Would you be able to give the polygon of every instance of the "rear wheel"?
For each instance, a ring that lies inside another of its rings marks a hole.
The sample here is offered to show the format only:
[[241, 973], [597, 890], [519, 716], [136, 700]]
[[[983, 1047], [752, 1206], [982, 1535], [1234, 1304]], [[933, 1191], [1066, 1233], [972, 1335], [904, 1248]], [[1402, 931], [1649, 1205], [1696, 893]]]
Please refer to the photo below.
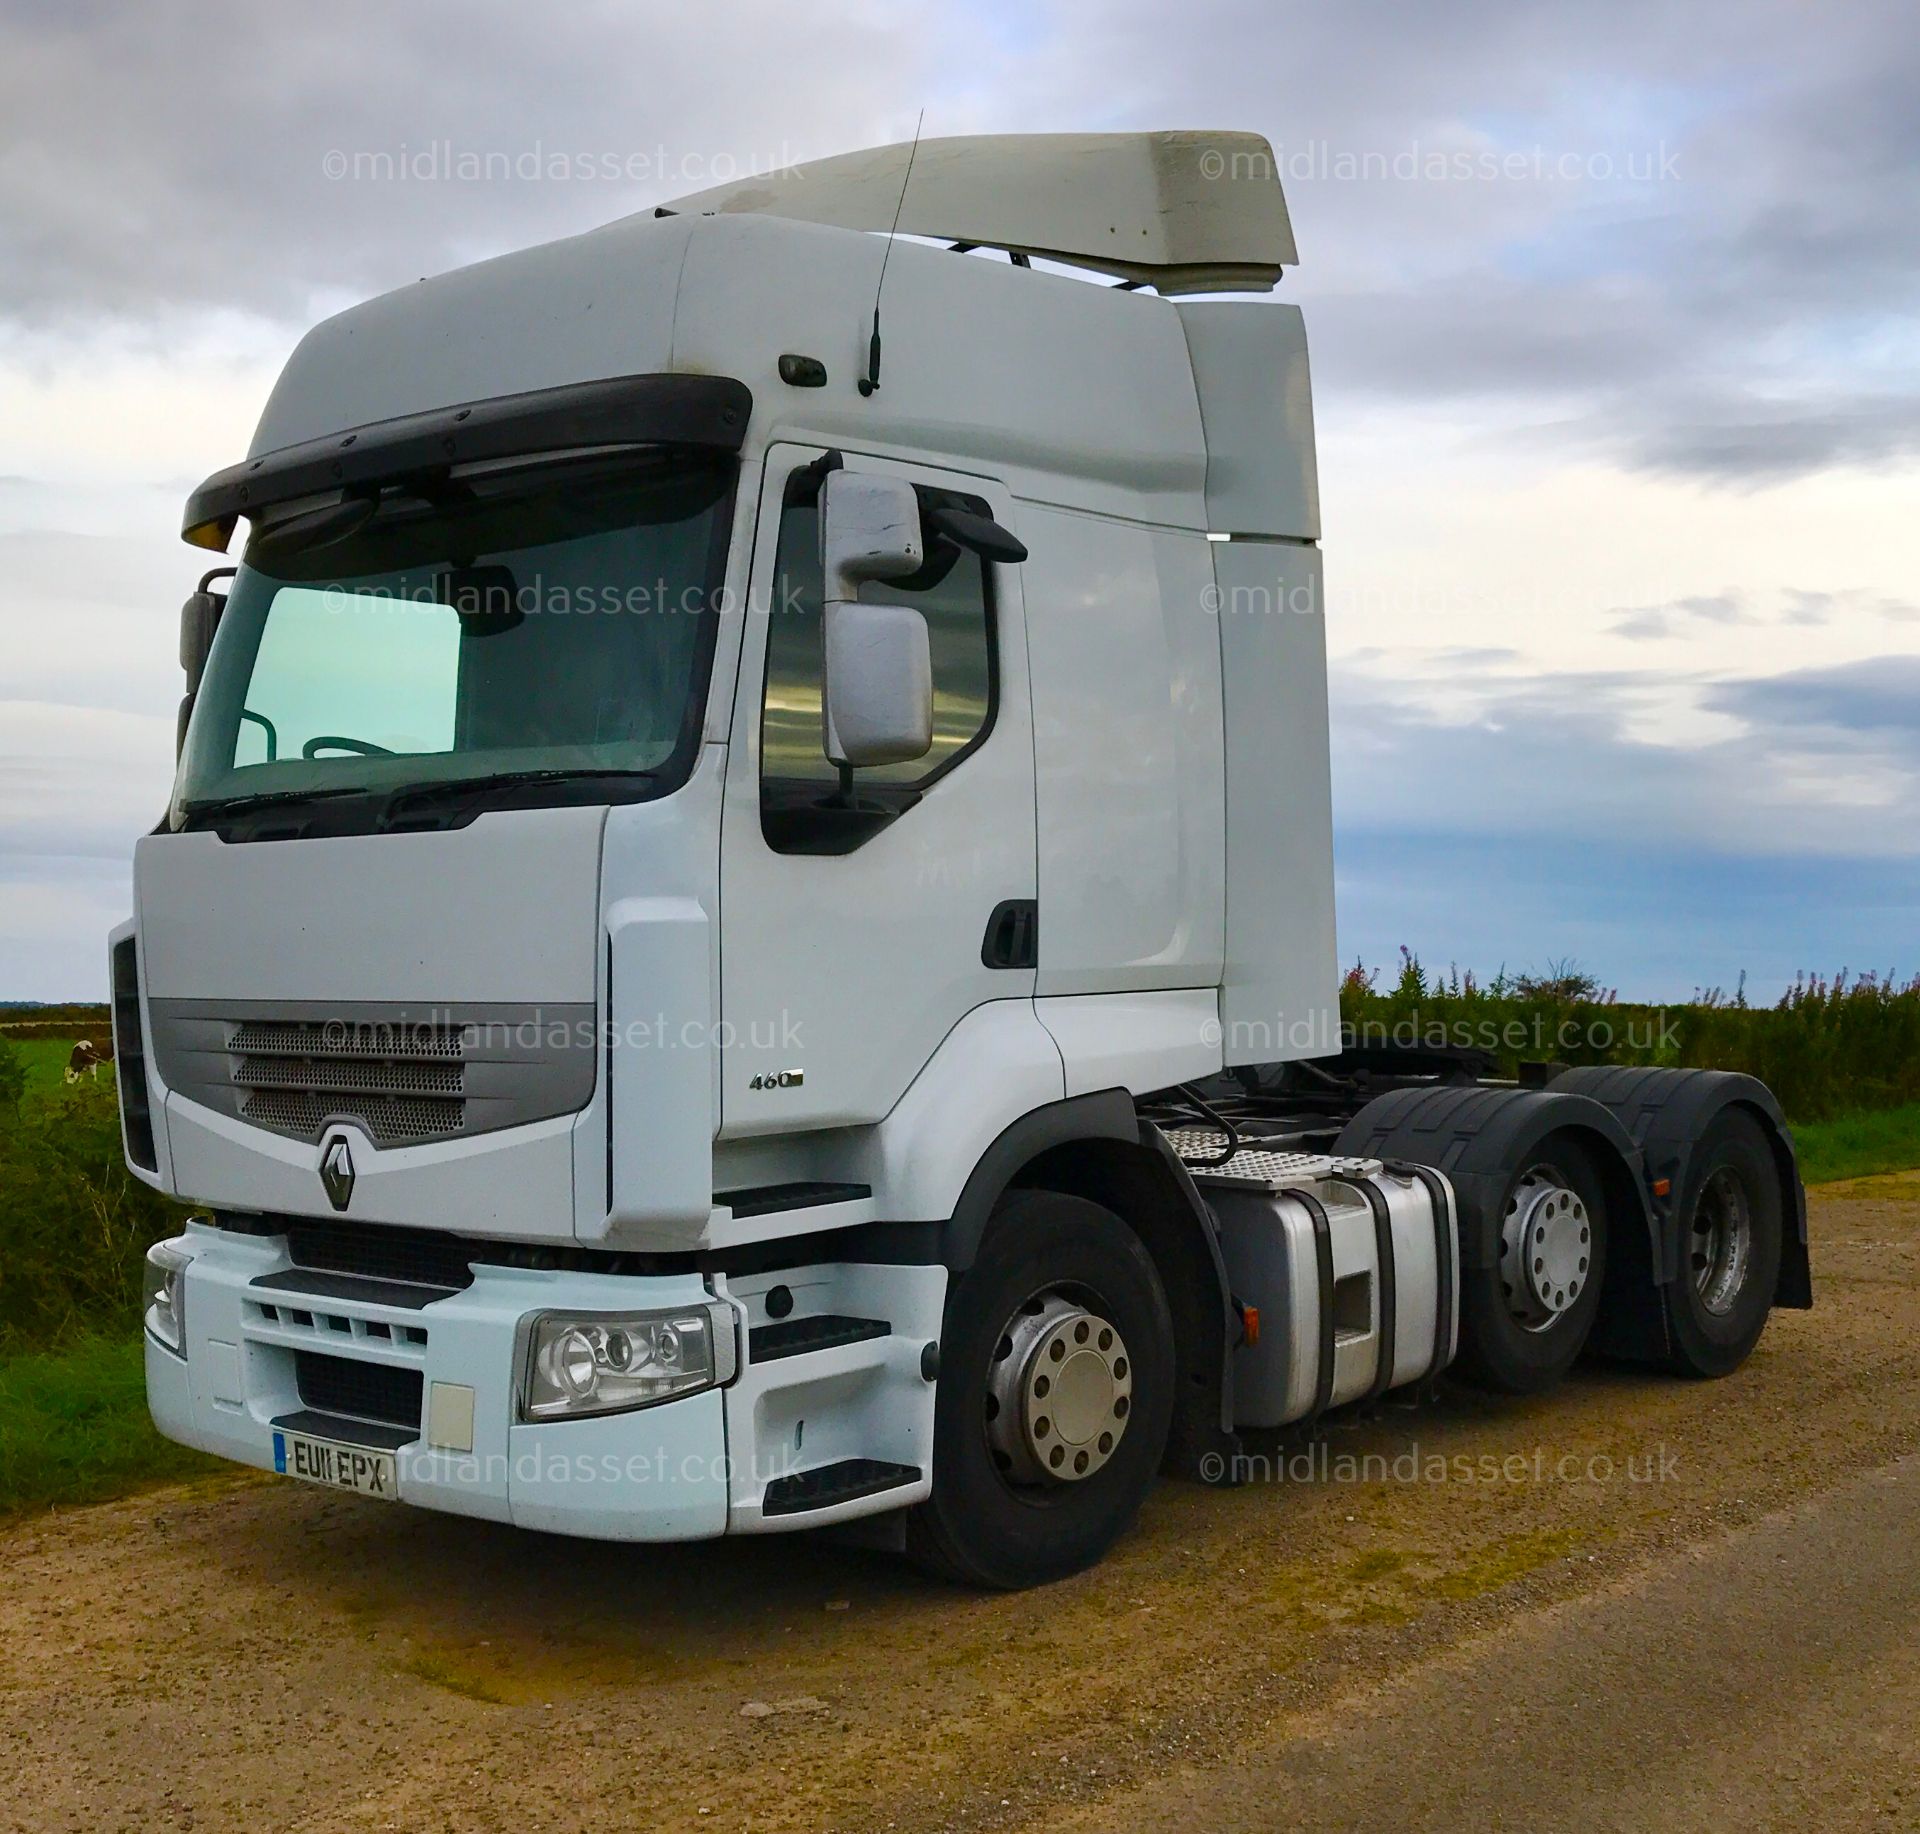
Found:
[[1671, 1368], [1687, 1377], [1712, 1378], [1729, 1374], [1748, 1357], [1764, 1329], [1778, 1280], [1783, 1246], [1783, 1207], [1779, 1173], [1761, 1125], [1747, 1113], [1731, 1108], [1717, 1116], [1693, 1151], [1678, 1216], [1680, 1256], [1676, 1279], [1666, 1291]]
[[1094, 1564], [1131, 1523], [1159, 1468], [1171, 1420], [1174, 1360], [1171, 1315], [1154, 1264], [1137, 1237], [1111, 1211], [1079, 1198], [1044, 1191], [1018, 1191], [1002, 1201], [973, 1267], [960, 1278], [949, 1300], [936, 1405], [932, 1495], [910, 1518], [908, 1549], [928, 1568], [968, 1584], [1007, 1589], [1049, 1582]]
[[1502, 1200], [1496, 1261], [1492, 1267], [1461, 1270], [1461, 1345], [1456, 1369], [1476, 1385], [1511, 1393], [1539, 1393], [1562, 1378], [1584, 1347], [1598, 1311], [1605, 1270], [1607, 1223], [1603, 1187], [1588, 1152], [1564, 1133], [1543, 1141], [1509, 1182]]

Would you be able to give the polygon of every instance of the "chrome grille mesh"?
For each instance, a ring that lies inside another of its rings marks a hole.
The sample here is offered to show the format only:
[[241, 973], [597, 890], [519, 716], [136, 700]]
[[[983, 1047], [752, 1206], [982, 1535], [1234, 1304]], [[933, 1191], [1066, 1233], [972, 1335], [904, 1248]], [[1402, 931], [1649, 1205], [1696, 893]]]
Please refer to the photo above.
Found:
[[244, 1021], [235, 1026], [229, 1047], [236, 1052], [344, 1058], [458, 1059], [464, 1054], [466, 1028], [458, 1025], [417, 1024], [402, 1022], [288, 1021]]
[[464, 1066], [458, 1062], [418, 1063], [371, 1059], [321, 1060], [283, 1056], [243, 1055], [235, 1070], [235, 1083], [244, 1088], [270, 1088], [376, 1094], [405, 1094], [457, 1097], [464, 1093]]
[[378, 1022], [277, 1020], [237, 1022], [228, 1036], [233, 1086], [241, 1092], [240, 1115], [257, 1125], [315, 1140], [329, 1120], [345, 1116], [359, 1121], [377, 1142], [398, 1145], [461, 1132], [465, 1119], [465, 1027]]

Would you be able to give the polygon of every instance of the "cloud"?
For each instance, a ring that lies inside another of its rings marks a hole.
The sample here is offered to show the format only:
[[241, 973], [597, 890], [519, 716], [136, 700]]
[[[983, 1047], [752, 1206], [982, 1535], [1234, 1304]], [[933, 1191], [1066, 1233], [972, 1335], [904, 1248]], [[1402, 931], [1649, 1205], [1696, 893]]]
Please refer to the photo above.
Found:
[[1419, 831], [1501, 841], [1518, 853], [1538, 841], [1674, 847], [1800, 860], [1799, 872], [1823, 857], [1910, 859], [1920, 823], [1920, 658], [1896, 655], [1748, 681], [1718, 682], [1600, 671], [1496, 678], [1467, 673], [1451, 681], [1422, 681], [1417, 694], [1381, 673], [1343, 667], [1334, 676], [1334, 761], [1338, 828], [1347, 833]]
[[1730, 591], [1718, 594], [1686, 596], [1664, 605], [1627, 608], [1610, 627], [1613, 634], [1638, 640], [1659, 640], [1674, 636], [1683, 625], [1703, 623], [1723, 625], [1752, 623], [1754, 619], [1739, 593]]
[[486, 254], [574, 232], [724, 178], [911, 131], [911, 102], [934, 95], [966, 28], [929, 5], [831, 5], [810, 11], [803, 31], [775, 0], [745, 0], [688, 9], [594, 1], [536, 10], [432, 0], [399, 7], [354, 0], [294, 11], [211, 0], [155, 7], [133, 0], [11, 6], [0, 51], [0, 108], [9, 143], [0, 161], [0, 312], [36, 327], [69, 327], [76, 316], [150, 320], [218, 305], [291, 321]]
[[1757, 731], [1795, 733], [1804, 742], [1809, 734], [1825, 735], [1842, 748], [1886, 747], [1920, 773], [1920, 655], [1891, 655], [1829, 668], [1806, 670], [1760, 680], [1717, 684], [1703, 691], [1706, 704], [1747, 721]]
[[[1920, 308], [1910, 226], [1920, 211], [1920, 36], [1892, 5], [1811, 9], [1797, 0], [1704, 0], [1690, 7], [1549, 0], [1520, 8], [1495, 0], [1422, 8], [1365, 0], [1339, 7], [1268, 8], [1247, 0], [1204, 0], [1188, 8], [1181, 56], [1167, 57], [1163, 8], [1153, 0], [1056, 6], [1052, 54], [1020, 79], [1029, 102], [1105, 89], [1108, 120], [1133, 121], [1150, 98], [1167, 116], [1258, 125], [1303, 162], [1289, 189], [1304, 265], [1286, 286], [1310, 305], [1320, 399], [1460, 406], [1474, 425], [1660, 475], [1764, 487], [1831, 466], [1893, 468], [1917, 453], [1910, 328]], [[1432, 153], [1459, 157], [1465, 177], [1425, 176]], [[1343, 181], [1341, 155], [1368, 165], [1386, 176]]]

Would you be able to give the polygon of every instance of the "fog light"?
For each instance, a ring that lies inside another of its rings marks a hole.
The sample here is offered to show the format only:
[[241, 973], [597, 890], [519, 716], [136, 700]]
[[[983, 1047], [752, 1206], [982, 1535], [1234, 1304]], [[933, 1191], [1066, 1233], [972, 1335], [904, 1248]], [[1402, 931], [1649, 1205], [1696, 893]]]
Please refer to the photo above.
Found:
[[697, 1303], [654, 1312], [616, 1315], [539, 1314], [530, 1323], [521, 1406], [522, 1419], [536, 1420], [606, 1414], [640, 1408], [730, 1381], [736, 1365], [734, 1312], [724, 1305]]
[[154, 1244], [147, 1252], [143, 1268], [143, 1323], [148, 1334], [164, 1348], [183, 1359], [186, 1354], [185, 1325], [185, 1274], [192, 1257], [173, 1239]]

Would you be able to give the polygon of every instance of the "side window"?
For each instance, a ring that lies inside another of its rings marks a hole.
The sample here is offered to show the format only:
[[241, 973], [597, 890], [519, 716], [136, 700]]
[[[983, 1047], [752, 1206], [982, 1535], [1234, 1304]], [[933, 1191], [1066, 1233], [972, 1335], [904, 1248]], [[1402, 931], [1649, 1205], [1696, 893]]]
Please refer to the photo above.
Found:
[[[990, 578], [981, 557], [942, 541], [930, 541], [926, 564], [909, 579], [872, 584], [863, 593], [884, 601], [910, 604], [924, 614], [929, 630], [933, 684], [933, 746], [925, 758], [858, 770], [853, 801], [867, 820], [848, 820], [857, 811], [842, 795], [838, 770], [825, 754], [822, 700], [822, 562], [819, 548], [818, 475], [805, 468], [795, 474], [782, 507], [773, 575], [762, 713], [761, 793], [763, 828], [770, 843], [782, 851], [847, 851], [918, 800], [919, 792], [955, 765], [986, 736], [994, 717], [997, 684], [996, 645]], [[922, 512], [939, 503], [990, 514], [984, 499], [917, 485]]]

